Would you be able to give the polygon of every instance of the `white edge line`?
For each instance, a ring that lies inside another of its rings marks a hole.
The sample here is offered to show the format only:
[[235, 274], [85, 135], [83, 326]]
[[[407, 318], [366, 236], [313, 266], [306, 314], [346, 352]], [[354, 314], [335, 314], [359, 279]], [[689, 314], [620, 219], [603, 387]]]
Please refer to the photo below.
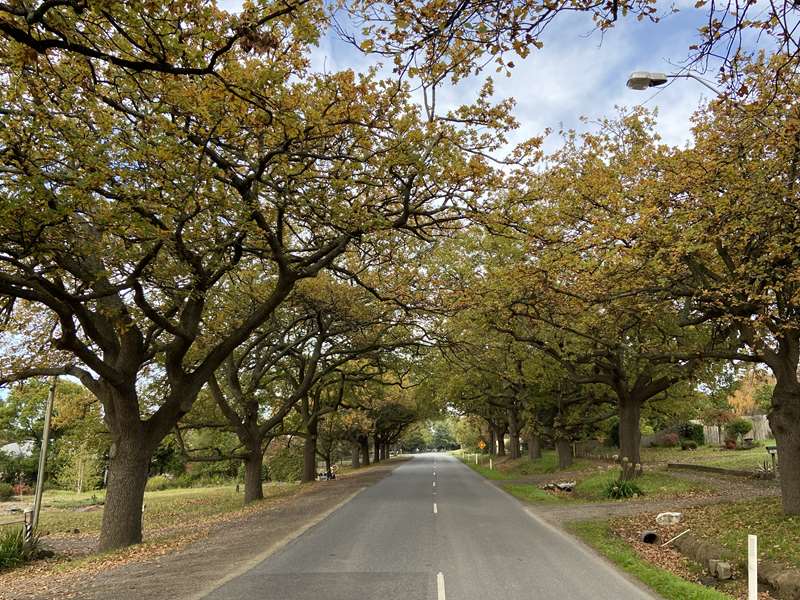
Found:
[[445, 588], [444, 577], [442, 572], [437, 572], [437, 590], [438, 600], [446, 600]]

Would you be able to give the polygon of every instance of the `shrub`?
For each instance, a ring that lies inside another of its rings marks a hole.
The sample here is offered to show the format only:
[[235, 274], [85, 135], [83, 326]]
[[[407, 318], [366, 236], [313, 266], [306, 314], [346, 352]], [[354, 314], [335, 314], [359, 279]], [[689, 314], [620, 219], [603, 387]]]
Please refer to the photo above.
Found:
[[680, 437], [695, 442], [696, 446], [704, 445], [705, 441], [704, 429], [702, 425], [695, 423], [686, 423], [678, 427], [678, 433]]
[[303, 464], [302, 448], [288, 447], [290, 448], [282, 448], [270, 456], [267, 464], [270, 477], [273, 481], [296, 481], [301, 479]]
[[31, 542], [26, 544], [24, 540], [23, 528], [18, 527], [6, 528], [0, 528], [0, 570], [14, 567], [33, 559], [37, 555], [39, 544], [38, 538], [34, 536]]
[[146, 491], [159, 491], [168, 489], [175, 487], [173, 479], [168, 477], [164, 475], [158, 475], [149, 478], [146, 485]]
[[658, 435], [654, 441], [654, 445], [661, 447], [676, 447], [680, 445], [680, 439], [677, 433], [668, 432], [670, 433], [663, 433]]
[[622, 479], [609, 481], [603, 491], [604, 497], [612, 499], [626, 499], [643, 495], [643, 492], [637, 484], [629, 480], [620, 480]]
[[14, 495], [13, 490], [13, 485], [6, 483], [0, 483], [0, 501], [4, 501], [10, 499]]
[[725, 430], [730, 439], [736, 440], [741, 436], [745, 435], [752, 430], [752, 424], [749, 420], [741, 418], [737, 418], [726, 425]]
[[[13, 495], [17, 496], [30, 495], [34, 493], [34, 489], [26, 483], [17, 483], [12, 486]], [[46, 486], [45, 489], [49, 489]]]
[[698, 448], [698, 444], [693, 440], [684, 440], [681, 444], [682, 451], [683, 450], [695, 450]]

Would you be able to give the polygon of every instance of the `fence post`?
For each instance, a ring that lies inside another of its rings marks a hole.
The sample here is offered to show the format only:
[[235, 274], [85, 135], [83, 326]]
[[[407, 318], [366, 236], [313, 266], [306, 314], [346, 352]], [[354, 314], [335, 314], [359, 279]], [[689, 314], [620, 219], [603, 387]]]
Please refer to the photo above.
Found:
[[34, 512], [32, 508], [26, 508], [24, 511], [24, 522], [23, 529], [24, 543], [29, 545], [32, 540], [33, 534], [33, 516]]
[[758, 577], [757, 573], [758, 557], [758, 549], [757, 536], [752, 534], [748, 536], [748, 600], [758, 600]]
[[489, 469], [492, 470], [493, 470], [493, 461], [491, 457], [489, 460]]

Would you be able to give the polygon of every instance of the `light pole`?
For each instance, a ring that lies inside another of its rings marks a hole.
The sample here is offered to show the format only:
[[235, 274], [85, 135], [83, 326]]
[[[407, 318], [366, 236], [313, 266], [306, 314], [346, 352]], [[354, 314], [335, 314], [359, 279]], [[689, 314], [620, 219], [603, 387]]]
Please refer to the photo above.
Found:
[[58, 380], [57, 376], [53, 376], [51, 380], [45, 411], [43, 435], [40, 448], [40, 452], [35, 493], [33, 513], [31, 522], [33, 531], [37, 528], [41, 507], [43, 490], [44, 486], [48, 443], [50, 434], [50, 426], [52, 413], [56, 390], [56, 385]]
[[630, 74], [626, 84], [628, 88], [636, 90], [645, 90], [652, 87], [657, 87], [666, 84], [669, 79], [678, 78], [687, 78], [697, 81], [712, 91], [718, 96], [722, 94], [720, 91], [705, 80], [691, 73], [666, 74], [659, 72], [637, 71]]

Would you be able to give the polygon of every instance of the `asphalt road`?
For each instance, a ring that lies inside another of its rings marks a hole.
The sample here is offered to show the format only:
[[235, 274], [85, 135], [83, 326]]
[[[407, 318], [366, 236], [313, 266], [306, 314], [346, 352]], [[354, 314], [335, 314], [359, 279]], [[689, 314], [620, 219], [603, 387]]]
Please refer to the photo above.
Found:
[[207, 600], [581, 600], [654, 600], [655, 596], [641, 590], [576, 541], [532, 516], [521, 504], [448, 455], [425, 454], [403, 464], [388, 477], [364, 491], [333, 514], [270, 557], [206, 596]]

